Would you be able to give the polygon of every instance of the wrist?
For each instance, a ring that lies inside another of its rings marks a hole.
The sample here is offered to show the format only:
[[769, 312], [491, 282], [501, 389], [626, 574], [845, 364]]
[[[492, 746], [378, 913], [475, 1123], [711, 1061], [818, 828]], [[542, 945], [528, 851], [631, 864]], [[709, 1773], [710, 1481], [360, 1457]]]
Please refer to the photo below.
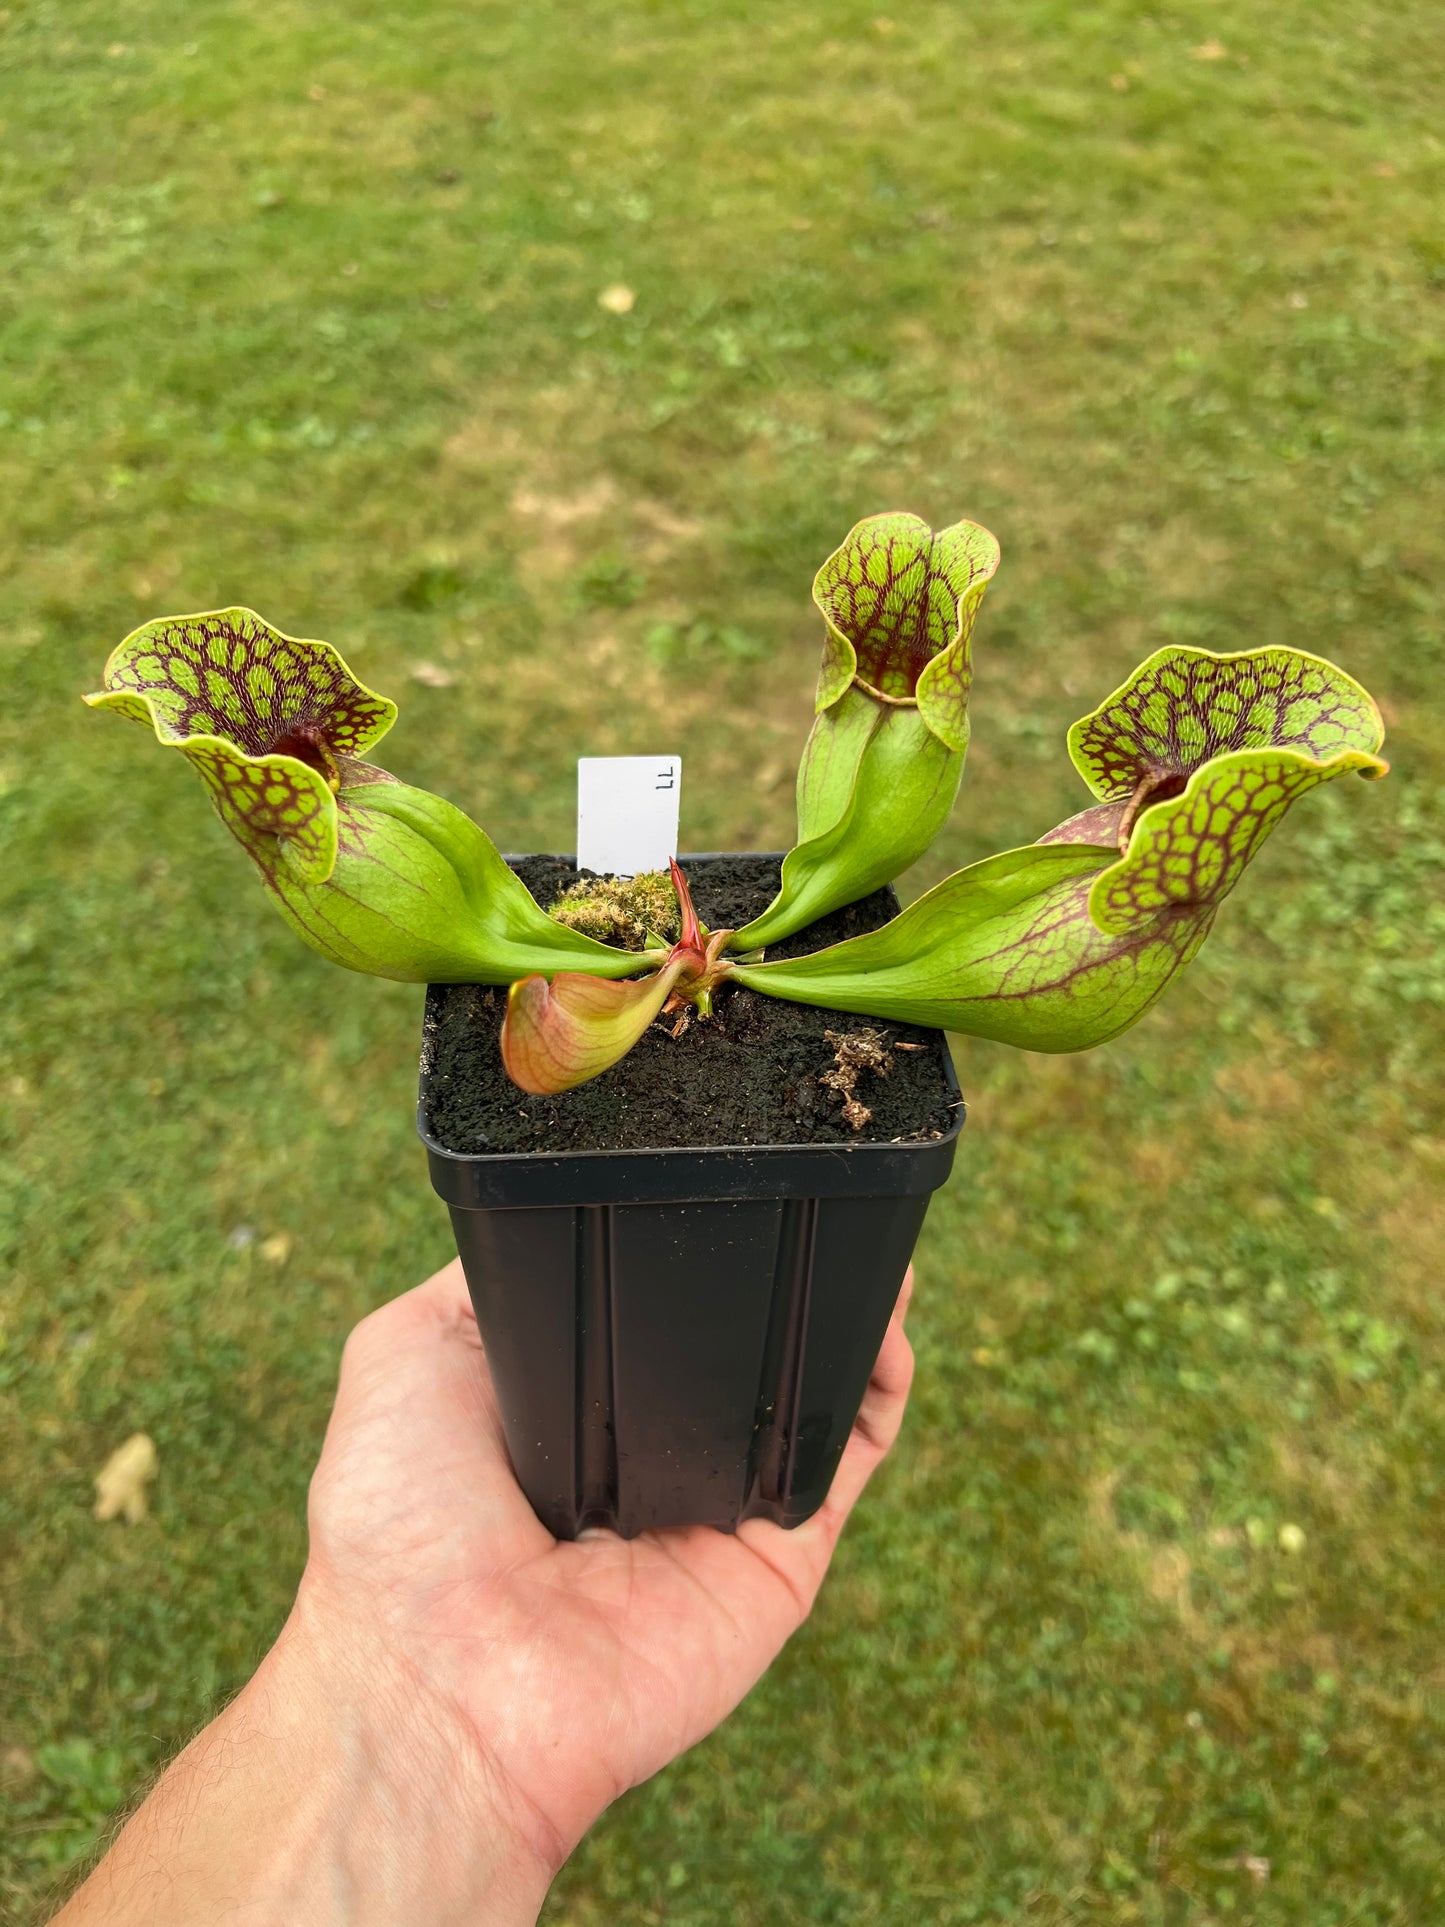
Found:
[[280, 1927], [394, 1927], [403, 1920], [433, 1927], [533, 1927], [554, 1873], [571, 1843], [555, 1839], [540, 1816], [530, 1815], [491, 1764], [484, 1746], [437, 1707], [427, 1690], [313, 1610], [304, 1590], [281, 1635], [245, 1688], [170, 1766], [100, 1866], [53, 1925], [58, 1927]]
[[[289, 1851], [275, 1858], [289, 1863], [287, 1921], [334, 1918], [349, 1927], [391, 1927], [398, 1920], [424, 1921], [431, 1927], [486, 1921], [499, 1927], [530, 1927], [572, 1842], [562, 1840], [508, 1781], [487, 1745], [400, 1655], [383, 1650], [354, 1624], [319, 1607], [304, 1582], [295, 1607], [272, 1650], [232, 1707], [239, 1726], [263, 1739], [285, 1776]], [[304, 1891], [331, 1898], [333, 1914], [314, 1913], [294, 1903]]]

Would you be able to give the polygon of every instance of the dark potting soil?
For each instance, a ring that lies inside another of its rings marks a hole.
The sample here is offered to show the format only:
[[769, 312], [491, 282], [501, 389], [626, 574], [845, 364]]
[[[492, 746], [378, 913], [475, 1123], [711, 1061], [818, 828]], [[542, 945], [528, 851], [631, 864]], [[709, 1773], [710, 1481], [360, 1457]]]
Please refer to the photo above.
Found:
[[[720, 987], [710, 1019], [693, 1018], [676, 1039], [669, 1034], [675, 1018], [658, 1019], [622, 1062], [589, 1083], [557, 1096], [533, 1097], [513, 1086], [502, 1067], [498, 1039], [506, 1002], [506, 990], [470, 985], [434, 987], [422, 1060], [429, 1082], [431, 1130], [442, 1145], [460, 1154], [937, 1139], [953, 1126], [954, 1116], [938, 1031], [900, 1023], [874, 1024], [887, 1048], [887, 1074], [864, 1069], [854, 1094], [873, 1116], [856, 1132], [843, 1117], [844, 1095], [819, 1081], [838, 1062], [824, 1032], [853, 1033], [871, 1021], [848, 1012], [804, 1007], [729, 985]], [[781, 862], [762, 856], [725, 856], [689, 861], [685, 866], [700, 919], [710, 928], [740, 927], [760, 913], [778, 892]], [[769, 948], [769, 959], [801, 955], [880, 926], [895, 914], [888, 891], [880, 891], [819, 920], [794, 937]], [[534, 897], [545, 906], [580, 875], [566, 858], [517, 858], [513, 866]]]

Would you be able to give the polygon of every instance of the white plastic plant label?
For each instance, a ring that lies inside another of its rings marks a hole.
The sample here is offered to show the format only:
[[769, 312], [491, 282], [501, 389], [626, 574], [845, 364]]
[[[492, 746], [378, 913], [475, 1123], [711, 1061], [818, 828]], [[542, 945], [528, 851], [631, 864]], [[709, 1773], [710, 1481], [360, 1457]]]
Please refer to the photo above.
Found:
[[677, 850], [682, 759], [675, 755], [578, 758], [577, 867], [603, 874], [628, 876], [665, 869]]

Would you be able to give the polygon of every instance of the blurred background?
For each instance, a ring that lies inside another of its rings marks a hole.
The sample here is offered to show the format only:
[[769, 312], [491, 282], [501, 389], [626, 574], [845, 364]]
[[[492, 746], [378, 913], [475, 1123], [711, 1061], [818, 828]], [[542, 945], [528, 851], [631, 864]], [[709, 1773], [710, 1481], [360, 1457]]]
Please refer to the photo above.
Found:
[[[0, 1915], [35, 1923], [160, 1763], [243, 1681], [281, 1623], [304, 1555], [304, 1496], [348, 1326], [450, 1255], [412, 1124], [421, 992], [333, 971], [288, 935], [181, 759], [80, 702], [116, 641], [145, 617], [246, 601], [288, 632], [326, 637], [403, 710], [383, 760], [469, 809], [505, 850], [570, 848], [576, 755], [681, 748], [685, 848], [783, 845], [820, 643], [810, 577], [857, 517], [885, 507], [988, 524], [1006, 558], [977, 630], [973, 747], [956, 819], [903, 895], [1082, 806], [1063, 734], [1153, 646], [1290, 644], [1336, 657], [1380, 696], [1395, 772], [1384, 786], [1338, 783], [1300, 806], [1227, 906], [1201, 959], [1141, 1027], [1104, 1051], [1061, 1061], [959, 1043], [971, 1123], [918, 1255], [918, 1385], [904, 1442], [853, 1524], [814, 1620], [723, 1731], [606, 1816], [556, 1885], [548, 1923], [1424, 1923], [1445, 1910], [1442, 1624], [1442, 1059], [1441, 96], [1437, 9], [1421, 0], [1189, 4], [765, 4], [765, 0], [9, 1], [0, 11], [0, 545], [5, 581], [0, 643], [0, 1041]], [[137, 1430], [160, 1454], [144, 1522], [95, 1521], [93, 1474]]]

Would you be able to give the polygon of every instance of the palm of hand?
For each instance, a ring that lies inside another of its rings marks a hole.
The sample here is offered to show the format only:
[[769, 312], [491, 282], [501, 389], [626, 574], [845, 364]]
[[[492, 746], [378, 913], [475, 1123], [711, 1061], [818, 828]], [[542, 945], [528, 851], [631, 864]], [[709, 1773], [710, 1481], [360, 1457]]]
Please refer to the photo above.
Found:
[[302, 1592], [366, 1665], [400, 1672], [414, 1710], [453, 1729], [483, 1774], [519, 1803], [560, 1859], [616, 1794], [646, 1778], [710, 1730], [738, 1702], [807, 1614], [849, 1510], [897, 1433], [913, 1368], [902, 1324], [907, 1282], [833, 1490], [821, 1512], [794, 1532], [751, 1520], [733, 1536], [700, 1526], [621, 1540], [609, 1532], [558, 1543], [535, 1517], [510, 1468], [489, 1375], [458, 1263], [365, 1320], [347, 1344], [337, 1402], [311, 1492], [311, 1556]]

